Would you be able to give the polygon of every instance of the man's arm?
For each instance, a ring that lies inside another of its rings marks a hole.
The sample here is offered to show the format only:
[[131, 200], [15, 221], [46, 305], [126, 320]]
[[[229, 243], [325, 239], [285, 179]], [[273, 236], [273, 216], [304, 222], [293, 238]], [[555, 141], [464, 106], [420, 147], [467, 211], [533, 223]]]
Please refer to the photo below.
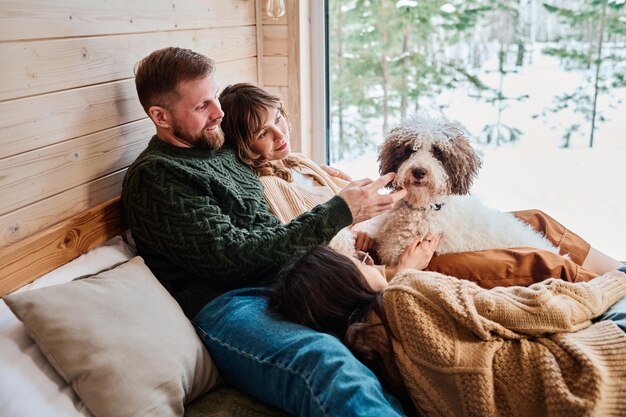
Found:
[[[344, 200], [336, 197], [284, 225], [278, 223], [254, 225], [254, 221], [266, 217], [259, 213], [253, 219], [241, 204], [233, 202], [230, 215], [223, 212], [214, 196], [196, 193], [192, 184], [167, 184], [169, 189], [163, 189], [155, 179], [143, 177], [140, 182], [141, 189], [133, 190], [133, 198], [127, 198], [124, 202], [127, 221], [139, 246], [155, 255], [163, 256], [181, 268], [211, 281], [212, 285], [223, 288], [235, 288], [259, 283], [288, 262], [298, 250], [330, 240], [336, 232], [350, 223], [352, 219], [350, 211]], [[233, 224], [231, 216], [242, 216], [244, 223], [249, 222], [250, 228], [239, 227]]]

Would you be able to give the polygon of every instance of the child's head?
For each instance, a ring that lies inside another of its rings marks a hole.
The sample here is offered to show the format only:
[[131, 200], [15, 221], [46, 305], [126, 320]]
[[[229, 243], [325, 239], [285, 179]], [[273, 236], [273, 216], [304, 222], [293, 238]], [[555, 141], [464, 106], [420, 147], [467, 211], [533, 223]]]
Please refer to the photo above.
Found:
[[367, 277], [370, 266], [362, 262], [339, 253], [325, 246], [314, 246], [298, 257], [279, 273], [269, 293], [269, 309], [277, 313], [287, 320], [304, 325], [318, 331], [329, 333], [343, 341], [359, 360], [372, 369], [381, 381], [403, 404], [406, 411], [414, 410], [405, 388], [388, 377], [384, 370], [384, 357], [388, 358], [391, 347], [389, 338], [381, 342], [386, 348], [380, 352], [381, 345], [370, 346], [368, 336], [371, 332], [376, 333], [381, 324], [369, 323], [365, 320], [370, 310], [379, 317], [386, 330], [388, 326], [382, 302], [382, 293], [371, 289], [370, 282], [377, 286], [378, 278], [372, 274]]
[[330, 333], [343, 340], [350, 324], [364, 320], [364, 316], [376, 299], [378, 292], [373, 290], [354, 260], [325, 246], [314, 246], [298, 257], [279, 273], [271, 289], [269, 299], [269, 308], [286, 319], [319, 331]]
[[226, 144], [233, 148], [240, 159], [255, 170], [260, 175], [272, 175], [272, 172], [266, 172], [262, 169], [271, 161], [281, 160], [289, 156], [291, 151], [289, 126], [287, 121], [286, 114], [280, 99], [263, 89], [251, 84], [241, 83], [228, 86], [221, 93], [219, 98], [224, 115], [221, 126], [225, 136]]

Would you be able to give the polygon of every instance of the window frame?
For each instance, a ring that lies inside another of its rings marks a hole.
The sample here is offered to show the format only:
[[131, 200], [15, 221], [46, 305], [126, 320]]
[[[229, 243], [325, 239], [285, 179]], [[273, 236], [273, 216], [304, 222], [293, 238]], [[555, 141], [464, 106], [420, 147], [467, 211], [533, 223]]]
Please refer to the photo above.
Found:
[[[324, 0], [310, 2], [310, 14], [311, 48], [311, 126], [311, 159], [319, 163], [329, 164], [330, 156], [328, 151], [330, 138], [329, 114], [330, 110], [329, 101], [328, 43], [328, 2]], [[321, 38], [322, 42], [316, 42]]]

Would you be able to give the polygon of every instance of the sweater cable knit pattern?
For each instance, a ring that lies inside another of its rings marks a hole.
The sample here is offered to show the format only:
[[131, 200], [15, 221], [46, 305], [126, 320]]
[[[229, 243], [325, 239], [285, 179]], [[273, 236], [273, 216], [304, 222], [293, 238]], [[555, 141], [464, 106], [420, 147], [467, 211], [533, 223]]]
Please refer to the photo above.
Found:
[[122, 197], [124, 216], [137, 245], [138, 252], [161, 282], [179, 302], [188, 316], [193, 316], [212, 298], [229, 289], [260, 285], [268, 281], [298, 250], [330, 240], [340, 229], [351, 223], [351, 212], [342, 198], [335, 197], [283, 226], [269, 211], [263, 197], [263, 188], [255, 174], [237, 159], [230, 149], [216, 150], [174, 147], [153, 137], [148, 146], [130, 167], [124, 179]]
[[[392, 355], [395, 366], [389, 370], [392, 374], [399, 373], [418, 411], [425, 416], [609, 416], [624, 416], [626, 411], [626, 334], [611, 321], [602, 321], [592, 324], [592, 320], [626, 294], [626, 286], [615, 277], [603, 276], [585, 283], [573, 283], [552, 279], [527, 287], [513, 287], [485, 290], [473, 283], [431, 272], [406, 271], [396, 276], [384, 293], [384, 305], [392, 336]], [[385, 336], [377, 333], [369, 343], [375, 346], [381, 345]], [[378, 321], [375, 315], [368, 318], [373, 322]], [[387, 368], [391, 361], [384, 361]]]

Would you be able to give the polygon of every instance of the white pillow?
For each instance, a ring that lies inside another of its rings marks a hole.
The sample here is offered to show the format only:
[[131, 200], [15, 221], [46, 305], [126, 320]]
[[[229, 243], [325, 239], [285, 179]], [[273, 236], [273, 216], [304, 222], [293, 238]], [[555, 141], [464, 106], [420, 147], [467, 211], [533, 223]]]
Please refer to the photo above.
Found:
[[[32, 339], [28, 335], [24, 326], [8, 308], [2, 299], [0, 299], [0, 371], [0, 417], [87, 417], [91, 416], [72, 388], [55, 370]], [[15, 293], [67, 282], [84, 275], [92, 275], [126, 261], [135, 256], [135, 252], [124, 241], [119, 235], [112, 239], [19, 289]]]
[[212, 361], [190, 322], [175, 301], [150, 272], [140, 257], [136, 257], [128, 262], [98, 275], [64, 284], [9, 295], [5, 297], [6, 304], [24, 324], [28, 332], [54, 367], [74, 389], [90, 411], [97, 417], [142, 415], [159, 416], [183, 416], [183, 404], [192, 400], [218, 384], [219, 377]]

